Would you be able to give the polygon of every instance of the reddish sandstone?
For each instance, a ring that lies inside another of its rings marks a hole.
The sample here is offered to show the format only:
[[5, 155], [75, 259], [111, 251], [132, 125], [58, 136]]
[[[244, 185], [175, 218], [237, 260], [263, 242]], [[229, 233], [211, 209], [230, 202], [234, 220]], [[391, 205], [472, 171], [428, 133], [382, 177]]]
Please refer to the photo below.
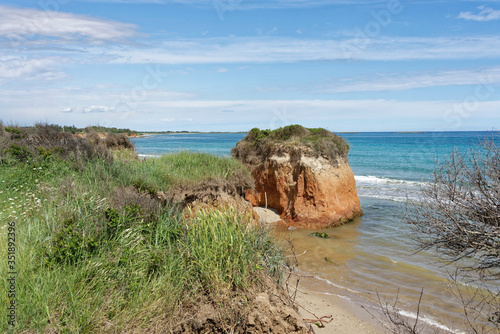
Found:
[[309, 148], [305, 147], [288, 148], [281, 156], [275, 155], [267, 158], [264, 163], [253, 168], [252, 175], [255, 181], [255, 191], [246, 191], [246, 199], [256, 206], [268, 206], [278, 210], [287, 225], [310, 227], [324, 227], [337, 226], [362, 214], [360, 203], [357, 193], [354, 177], [346, 159], [339, 157], [335, 162], [320, 156], [316, 158]]

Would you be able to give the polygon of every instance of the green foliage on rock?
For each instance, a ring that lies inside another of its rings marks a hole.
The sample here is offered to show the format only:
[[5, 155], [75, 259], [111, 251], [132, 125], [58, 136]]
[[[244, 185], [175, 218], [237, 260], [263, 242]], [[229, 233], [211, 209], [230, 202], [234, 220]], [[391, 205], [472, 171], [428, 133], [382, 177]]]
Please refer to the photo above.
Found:
[[306, 128], [300, 125], [291, 125], [273, 130], [262, 130], [255, 128], [249, 131], [246, 137], [233, 148], [231, 152], [233, 156], [246, 163], [253, 164], [257, 164], [263, 161], [267, 157], [274, 154], [279, 154], [291, 148], [303, 146], [308, 147], [312, 152], [318, 156], [322, 156], [331, 160], [335, 160], [341, 157], [347, 157], [349, 146], [343, 138], [323, 128]]

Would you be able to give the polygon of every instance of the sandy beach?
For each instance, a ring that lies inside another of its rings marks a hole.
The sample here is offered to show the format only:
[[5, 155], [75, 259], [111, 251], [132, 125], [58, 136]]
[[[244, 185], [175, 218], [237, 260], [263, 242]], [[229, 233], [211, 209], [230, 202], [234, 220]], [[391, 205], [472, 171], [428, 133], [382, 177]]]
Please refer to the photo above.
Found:
[[[330, 289], [328, 293], [319, 292], [319, 287], [322, 286], [324, 290], [324, 283], [315, 278], [309, 277], [303, 277], [300, 282], [296, 297], [300, 316], [310, 324], [314, 321], [307, 321], [307, 319], [313, 320], [324, 317], [325, 321], [322, 327], [312, 324], [315, 333], [321, 333], [325, 334], [330, 333], [355, 334], [380, 334], [385, 333], [382, 327], [374, 317], [361, 307], [362, 303], [340, 297], [334, 289]], [[366, 308], [374, 315], [378, 316], [377, 311], [367, 304]]]

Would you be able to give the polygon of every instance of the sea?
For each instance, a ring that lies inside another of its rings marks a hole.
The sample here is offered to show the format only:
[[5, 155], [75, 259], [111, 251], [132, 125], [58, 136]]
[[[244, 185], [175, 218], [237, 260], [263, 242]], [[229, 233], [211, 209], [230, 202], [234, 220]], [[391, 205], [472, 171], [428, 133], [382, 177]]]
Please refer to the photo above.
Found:
[[[494, 137], [498, 143], [498, 133], [488, 132], [432, 132], [410, 133], [382, 132], [339, 133], [350, 145], [348, 159], [355, 176], [357, 189], [364, 215], [339, 227], [321, 230], [289, 229], [285, 227], [274, 227], [277, 239], [291, 241], [299, 264], [298, 269], [302, 272], [315, 277], [319, 283], [315, 288], [326, 295], [333, 294], [352, 302], [361, 303], [369, 301], [376, 310], [381, 302], [392, 304], [397, 300], [397, 311], [410, 319], [419, 315], [419, 319], [431, 327], [445, 332], [462, 333], [466, 331], [464, 314], [454, 288], [449, 279], [456, 269], [452, 265], [444, 263], [431, 251], [420, 251], [413, 238], [415, 232], [402, 220], [406, 203], [419, 199], [421, 187], [431, 182], [438, 163], [444, 161], [454, 149], [466, 154], [484, 139]], [[198, 151], [229, 157], [231, 148], [247, 134], [244, 133], [188, 133], [156, 135], [131, 139], [139, 156], [154, 156], [181, 151]], [[330, 239], [323, 239], [309, 235], [317, 231], [328, 233]], [[500, 283], [493, 281], [493, 288], [499, 287]], [[469, 282], [460, 282], [467, 288]], [[418, 303], [421, 296], [420, 308]]]

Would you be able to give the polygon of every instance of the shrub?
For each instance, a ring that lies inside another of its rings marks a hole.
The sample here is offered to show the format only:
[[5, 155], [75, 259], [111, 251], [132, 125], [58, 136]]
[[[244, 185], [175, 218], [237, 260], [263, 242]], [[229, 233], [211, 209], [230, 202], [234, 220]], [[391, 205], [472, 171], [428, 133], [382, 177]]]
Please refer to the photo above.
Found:
[[[491, 280], [499, 281], [500, 275], [500, 148], [496, 146], [494, 137], [483, 142], [481, 146], [471, 149], [469, 155], [454, 151], [447, 160], [440, 164], [434, 174], [434, 180], [422, 187], [420, 201], [413, 203], [407, 203], [406, 222], [414, 228], [414, 237], [422, 249], [435, 249], [435, 254], [447, 264], [453, 263], [458, 269], [451, 277], [452, 287], [462, 306], [469, 330], [474, 333], [500, 332], [500, 294], [498, 290], [490, 289], [487, 282]], [[467, 282], [465, 290], [463, 281]]]
[[26, 161], [30, 158], [32, 154], [31, 153], [26, 146], [23, 145], [11, 144], [10, 147], [11, 148], [6, 151], [8, 152], [16, 159], [21, 162]]
[[64, 263], [69, 264], [75, 264], [87, 254], [90, 254], [96, 251], [98, 247], [98, 242], [95, 238], [89, 237], [84, 237], [78, 230], [75, 218], [70, 218], [63, 221], [61, 228], [57, 231], [53, 237], [49, 247], [45, 251], [46, 262], [51, 265]]
[[158, 189], [157, 187], [149, 182], [144, 178], [142, 177], [138, 177], [140, 178], [137, 178], [132, 181], [132, 185], [138, 190], [140, 191], [144, 191], [149, 194], [153, 196], [157, 193]]
[[16, 127], [9, 126], [4, 128], [4, 130], [7, 132], [16, 134], [20, 134], [22, 132]]
[[105, 216], [108, 221], [107, 225], [107, 229], [108, 235], [114, 235], [120, 226], [121, 222], [121, 218], [117, 210], [113, 208], [109, 207], [105, 209]]

